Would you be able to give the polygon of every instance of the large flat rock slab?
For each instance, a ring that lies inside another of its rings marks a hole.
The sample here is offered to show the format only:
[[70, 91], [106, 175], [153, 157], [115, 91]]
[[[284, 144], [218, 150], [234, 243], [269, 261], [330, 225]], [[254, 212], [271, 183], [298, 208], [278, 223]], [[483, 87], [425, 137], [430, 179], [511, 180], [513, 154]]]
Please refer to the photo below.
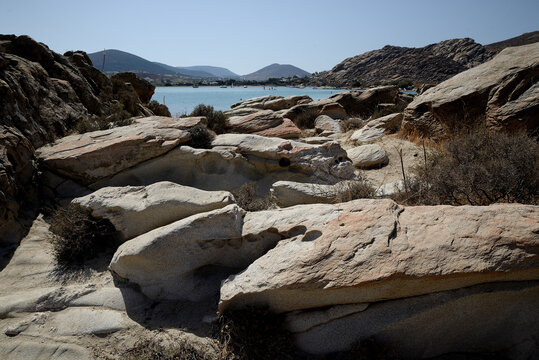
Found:
[[222, 285], [220, 308], [225, 309], [264, 303], [279, 312], [341, 304], [371, 302], [414, 296], [492, 282], [539, 279], [539, 255], [537, 251], [539, 227], [539, 208], [535, 206], [508, 204], [483, 207], [463, 206], [459, 207], [443, 206], [402, 207], [390, 200], [357, 200], [337, 205], [301, 205], [279, 210], [272, 210], [247, 214], [243, 233], [259, 233], [272, 228], [281, 233], [290, 228], [302, 229], [302, 234], [280, 241], [276, 247], [250, 265], [245, 271], [226, 280]]
[[153, 299], [181, 299], [195, 301], [216, 295], [219, 291], [220, 282], [230, 274], [244, 268], [274, 245], [282, 237], [274, 236], [242, 237], [243, 219], [245, 212], [236, 205], [230, 205], [224, 208], [192, 216], [154, 230], [129, 241], [120, 246], [111, 261], [110, 268], [116, 275], [138, 285], [144, 294]]
[[74, 199], [73, 202], [91, 210], [93, 217], [108, 219], [121, 234], [123, 240], [132, 238], [159, 227], [192, 215], [217, 209], [233, 203], [235, 199], [231, 193], [224, 191], [206, 191], [165, 181], [146, 186], [105, 187], [86, 196]]
[[50, 145], [38, 149], [38, 157], [48, 169], [78, 181], [84, 185], [109, 176], [147, 160], [164, 154], [177, 146], [190, 140], [191, 136], [187, 129], [201, 124], [204, 118], [188, 118], [178, 119], [153, 116], [136, 120], [135, 123], [127, 126], [81, 134], [67, 136]]

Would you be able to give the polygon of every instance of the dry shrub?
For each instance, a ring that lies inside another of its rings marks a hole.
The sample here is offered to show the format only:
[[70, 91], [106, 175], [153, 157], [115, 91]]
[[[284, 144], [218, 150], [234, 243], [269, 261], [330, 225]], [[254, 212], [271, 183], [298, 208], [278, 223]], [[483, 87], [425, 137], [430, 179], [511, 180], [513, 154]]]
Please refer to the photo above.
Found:
[[301, 129], [312, 129], [315, 125], [315, 121], [319, 114], [320, 109], [313, 107], [299, 107], [296, 109], [296, 113], [292, 121]]
[[227, 124], [226, 117], [222, 111], [218, 111], [214, 110], [213, 106], [198, 104], [189, 116], [205, 116], [208, 122], [207, 127], [216, 133], [219, 134], [225, 133], [227, 129]]
[[336, 194], [334, 198], [333, 202], [336, 203], [346, 202], [358, 199], [364, 199], [366, 198], [371, 199], [375, 197], [375, 189], [365, 178], [359, 177], [358, 179], [350, 181], [344, 181], [336, 185]]
[[408, 194], [399, 194], [395, 200], [410, 204], [486, 205], [499, 202], [539, 204], [539, 148], [538, 143], [523, 133], [510, 134], [489, 132], [485, 129], [476, 129], [454, 137], [446, 141], [440, 150], [431, 151], [424, 166], [415, 169], [415, 181], [408, 184]]
[[297, 359], [304, 358], [295, 348], [292, 335], [285, 327], [285, 315], [272, 313], [266, 308], [260, 308], [253, 307], [242, 310], [230, 311], [220, 315], [217, 323], [216, 336], [224, 350], [227, 359], [236, 360], [250, 360], [255, 359], [264, 360]]
[[112, 224], [106, 219], [97, 219], [91, 216], [90, 211], [77, 204], [72, 204], [65, 208], [60, 208], [52, 215], [50, 230], [53, 234], [51, 238], [52, 247], [52, 251], [58, 265], [64, 266], [81, 265], [86, 261], [93, 258], [100, 252], [105, 250], [109, 247], [116, 245], [116, 231]]
[[191, 140], [184, 144], [190, 146], [194, 148], [200, 148], [209, 149], [213, 146], [211, 144], [215, 137], [213, 133], [204, 126], [194, 126], [188, 130], [191, 136]]
[[125, 350], [122, 354], [122, 359], [127, 360], [214, 360], [199, 349], [187, 342], [183, 342], [182, 344], [178, 344], [166, 346], [157, 341], [146, 339], [137, 341], [133, 347]]
[[271, 196], [261, 197], [257, 197], [257, 186], [255, 182], [244, 183], [239, 189], [232, 191], [238, 206], [247, 211], [260, 211], [275, 208], [275, 204]]
[[366, 122], [359, 118], [358, 118], [353, 117], [348, 119], [343, 123], [342, 130], [344, 132], [348, 132], [348, 131], [361, 129], [365, 124]]

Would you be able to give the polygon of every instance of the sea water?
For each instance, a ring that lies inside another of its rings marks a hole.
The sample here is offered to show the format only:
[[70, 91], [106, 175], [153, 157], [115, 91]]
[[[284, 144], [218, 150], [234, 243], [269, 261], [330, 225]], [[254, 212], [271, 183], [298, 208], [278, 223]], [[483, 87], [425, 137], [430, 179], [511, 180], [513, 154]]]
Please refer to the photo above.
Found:
[[197, 88], [189, 87], [156, 87], [152, 100], [156, 100], [160, 103], [165, 103], [174, 117], [184, 113], [188, 114], [191, 113], [195, 106], [199, 104], [211, 105], [217, 110], [228, 110], [232, 104], [246, 99], [268, 95], [284, 96], [285, 97], [296, 95], [308, 95], [314, 100], [325, 98], [343, 91], [343, 89], [322, 89], [306, 87], [307, 88], [250, 86], [248, 87], [231, 87], [223, 88], [216, 86], [201, 86]]

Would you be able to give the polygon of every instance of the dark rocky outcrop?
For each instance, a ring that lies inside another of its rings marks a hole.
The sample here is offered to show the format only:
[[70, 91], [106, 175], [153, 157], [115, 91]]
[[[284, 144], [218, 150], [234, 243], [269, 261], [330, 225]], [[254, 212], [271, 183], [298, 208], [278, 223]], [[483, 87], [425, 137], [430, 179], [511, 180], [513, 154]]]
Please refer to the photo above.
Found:
[[83, 51], [68, 52], [63, 56], [52, 51], [45, 45], [27, 36], [0, 35], [0, 210], [0, 240], [7, 241], [18, 237], [23, 229], [15, 223], [19, 214], [36, 198], [35, 193], [37, 186], [33, 180], [36, 173], [37, 166], [34, 155], [34, 150], [58, 137], [62, 137], [73, 131], [78, 122], [109, 115], [121, 108], [129, 117], [151, 113], [141, 106], [139, 98], [132, 88], [120, 81], [113, 82], [106, 76], [93, 67], [87, 55]]
[[149, 103], [153, 95], [155, 90], [155, 86], [145, 80], [138, 78], [135, 73], [129, 72], [124, 72], [116, 74], [111, 77], [112, 80], [119, 80], [125, 83], [130, 83], [133, 87], [141, 102], [145, 104]]
[[486, 125], [489, 129], [510, 131], [525, 130], [531, 134], [537, 134], [539, 130], [539, 43], [522, 46], [506, 48], [492, 60], [455, 76], [420, 95], [405, 109], [402, 127], [405, 133], [429, 137], [438, 140], [464, 128], [469, 128], [479, 125]]
[[417, 82], [439, 82], [490, 59], [496, 53], [487, 49], [470, 38], [449, 40], [419, 48], [412, 48], [392, 46], [388, 45], [381, 49], [368, 52], [346, 59], [331, 70], [323, 73], [316, 78], [314, 82], [339, 86], [353, 86], [358, 84], [365, 85], [381, 82], [387, 82], [396, 81], [407, 78]]

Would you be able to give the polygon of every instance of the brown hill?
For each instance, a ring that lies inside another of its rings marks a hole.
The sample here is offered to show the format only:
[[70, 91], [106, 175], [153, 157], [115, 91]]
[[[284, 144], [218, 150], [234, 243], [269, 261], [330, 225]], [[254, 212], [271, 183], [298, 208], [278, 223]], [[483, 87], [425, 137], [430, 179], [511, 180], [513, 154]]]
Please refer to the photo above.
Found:
[[520, 46], [529, 44], [539, 42], [539, 31], [535, 31], [533, 32], [525, 33], [519, 36], [513, 38], [490, 44], [484, 46], [489, 50], [499, 52], [505, 48], [508, 47]]
[[456, 74], [490, 59], [496, 53], [487, 49], [470, 38], [449, 40], [419, 48], [398, 47], [388, 45], [381, 49], [372, 51], [346, 59], [331, 70], [320, 74], [315, 81], [319, 83], [338, 86], [366, 85], [381, 82], [391, 82], [407, 78], [417, 82], [440, 82]]

